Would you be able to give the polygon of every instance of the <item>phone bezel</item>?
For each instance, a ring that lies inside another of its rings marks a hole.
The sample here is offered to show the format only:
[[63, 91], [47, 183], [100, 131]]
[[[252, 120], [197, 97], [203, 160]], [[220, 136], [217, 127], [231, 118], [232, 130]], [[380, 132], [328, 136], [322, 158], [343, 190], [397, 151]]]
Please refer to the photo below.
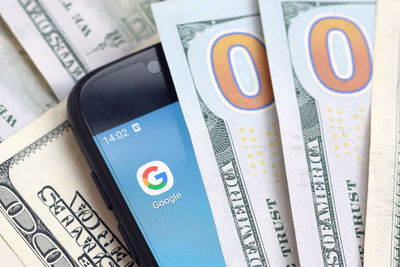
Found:
[[[101, 187], [112, 206], [112, 210], [118, 221], [122, 226], [128, 239], [126, 244], [135, 260], [142, 266], [159, 266], [133, 216], [103, 158], [98, 148], [93, 139], [93, 134], [92, 129], [81, 110], [80, 96], [84, 90], [88, 90], [95, 81], [106, 76], [111, 73], [117, 73], [128, 64], [134, 64], [140, 61], [135, 60], [140, 54], [151, 49], [156, 51], [162, 70], [165, 80], [166, 85], [175, 95], [170, 95], [177, 100], [172, 80], [164, 54], [160, 43], [143, 50], [111, 63], [88, 74], [77, 83], [70, 94], [68, 101], [68, 115], [71, 127], [80, 146], [88, 162], [90, 167], [97, 177]], [[143, 104], [138, 101], [137, 105]], [[136, 118], [133, 115], [132, 119]], [[159, 107], [153, 110], [157, 110]]]

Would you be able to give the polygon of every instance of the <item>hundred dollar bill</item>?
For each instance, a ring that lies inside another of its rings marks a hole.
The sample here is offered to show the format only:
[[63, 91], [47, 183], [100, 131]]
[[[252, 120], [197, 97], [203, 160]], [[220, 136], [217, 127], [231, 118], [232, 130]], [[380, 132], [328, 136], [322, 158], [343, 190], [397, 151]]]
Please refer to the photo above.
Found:
[[75, 83], [89, 71], [111, 61], [131, 53], [133, 49], [145, 41], [155, 37], [156, 31], [149, 4], [159, 0], [61, 0], [57, 1], [51, 0], [2, 0], [0, 4], [0, 13], [20, 42], [28, 53], [60, 100], [65, 98]]
[[24, 266], [20, 260], [19, 259], [8, 246], [1, 236], [0, 237], [0, 265], [3, 266], [22, 267]]
[[30, 266], [132, 266], [135, 264], [129, 255], [117, 229], [117, 222], [111, 211], [107, 209], [90, 176], [90, 170], [76, 142], [66, 119], [66, 103], [64, 102], [50, 110], [37, 120], [24, 129], [0, 144], [0, 233], [12, 249], [25, 265]]
[[392, 0], [378, 0], [377, 5], [377, 17], [374, 58], [374, 73], [372, 83], [373, 87], [371, 109], [371, 136], [367, 212], [367, 219], [365, 245], [365, 266], [369, 267], [382, 266], [388, 266], [395, 267], [400, 266], [400, 153], [400, 75], [400, 19], [399, 15], [400, 1]]
[[369, 136], [370, 100], [375, 7], [375, 1], [324, 1], [296, 0], [276, 1], [260, 0], [260, 8], [270, 65], [272, 79], [281, 129], [282, 139], [294, 225], [299, 252], [300, 264], [304, 266], [361, 266], [364, 252], [363, 248], [366, 204]]
[[0, 107], [0, 142], [26, 125], [56, 103], [56, 100], [47, 84], [42, 79], [31, 65], [24, 51], [12, 37], [11, 33], [7, 30], [4, 22], [0, 20], [0, 90], [1, 94]]
[[153, 10], [163, 46], [186, 121], [189, 129], [212, 210], [223, 253], [227, 266], [298, 266], [297, 253], [290, 210], [278, 122], [270, 79], [264, 41], [256, 2], [247, 0], [237, 1], [208, 1], [175, 1], [152, 5]]

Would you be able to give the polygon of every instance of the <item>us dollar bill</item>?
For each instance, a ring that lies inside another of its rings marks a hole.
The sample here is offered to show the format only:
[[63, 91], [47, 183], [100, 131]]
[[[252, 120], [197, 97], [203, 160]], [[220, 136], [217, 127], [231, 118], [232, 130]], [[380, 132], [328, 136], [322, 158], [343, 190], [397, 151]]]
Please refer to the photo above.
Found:
[[52, 109], [30, 125], [10, 138], [0, 145], [0, 233], [22, 262], [28, 266], [134, 266], [134, 262], [129, 255], [117, 229], [117, 222], [111, 211], [107, 209], [95, 185], [90, 176], [90, 170], [75, 140], [66, 117], [67, 117], [65, 101]]
[[290, 210], [278, 122], [269, 74], [269, 70], [257, 3], [246, 1], [176, 1], [152, 5], [159, 32], [178, 96], [191, 136], [214, 218], [222, 249], [227, 266], [298, 266], [297, 253]]
[[64, 0], [60, 1], [48, 0], [2, 0], [0, 4], [0, 12], [4, 19], [32, 59], [60, 100], [65, 98], [75, 83], [89, 71], [128, 54], [142, 43], [156, 37], [156, 30], [150, 8], [150, 4], [159, 0]]
[[299, 252], [300, 264], [304, 266], [361, 266], [363, 261], [367, 183], [369, 135], [370, 103], [375, 6], [375, 1], [274, 1], [260, 0], [260, 7], [280, 125], [294, 225]]
[[22, 267], [24, 266], [17, 256], [15, 254], [0, 235], [0, 263], [4, 266]]
[[0, 69], [1, 73], [0, 86], [1, 97], [0, 104], [0, 142], [4, 140], [11, 135], [21, 129], [52, 106], [56, 104], [56, 99], [49, 87], [37, 71], [33, 66], [22, 47], [18, 44], [2, 20], [0, 18]]
[[399, 129], [400, 123], [400, 18], [398, 14], [400, 7], [400, 2], [395, 0], [380, 0], [377, 4], [377, 17], [374, 58], [374, 72], [372, 84], [373, 88], [371, 108], [371, 137], [368, 192], [367, 219], [365, 245], [365, 266], [400, 266], [400, 157], [400, 133]]

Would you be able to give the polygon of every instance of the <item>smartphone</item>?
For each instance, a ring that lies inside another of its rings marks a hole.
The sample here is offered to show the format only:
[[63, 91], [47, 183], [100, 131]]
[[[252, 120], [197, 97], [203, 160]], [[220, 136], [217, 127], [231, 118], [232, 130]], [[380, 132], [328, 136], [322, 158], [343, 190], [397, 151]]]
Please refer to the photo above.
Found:
[[92, 170], [91, 174], [108, 208], [113, 211], [119, 223], [118, 227], [132, 256], [140, 266], [225, 266], [224, 260], [213, 216], [199, 169], [190, 137], [172, 81], [161, 45], [157, 44], [142, 51], [112, 63], [92, 72], [79, 81], [73, 89], [68, 100], [68, 112], [70, 123], [76, 138]]

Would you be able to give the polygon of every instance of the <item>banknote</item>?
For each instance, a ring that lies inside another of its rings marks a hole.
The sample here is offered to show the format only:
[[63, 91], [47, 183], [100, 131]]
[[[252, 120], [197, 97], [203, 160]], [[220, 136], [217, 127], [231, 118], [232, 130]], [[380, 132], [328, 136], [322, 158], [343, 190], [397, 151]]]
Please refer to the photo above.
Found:
[[90, 170], [75, 140], [66, 117], [67, 117], [65, 100], [24, 129], [0, 144], [0, 233], [11, 248], [26, 266], [134, 266], [134, 262], [129, 255], [117, 229], [117, 222], [111, 211], [107, 209], [90, 175]]
[[400, 2], [395, 0], [379, 0], [377, 4], [377, 18], [374, 57], [374, 72], [372, 80], [371, 121], [371, 137], [368, 190], [366, 234], [365, 241], [365, 266], [371, 267], [376, 266], [390, 266], [394, 267], [400, 265], [400, 187], [399, 154], [400, 134], [399, 130], [400, 122], [400, 18], [398, 14], [400, 7]]
[[89, 71], [132, 52], [134, 48], [145, 41], [155, 37], [156, 30], [150, 8], [150, 4], [159, 0], [64, 0], [60, 1], [48, 0], [2, 0], [0, 4], [0, 12], [4, 19], [32, 59], [60, 100], [65, 98], [75, 83]]
[[1, 74], [0, 85], [1, 98], [0, 103], [0, 142], [12, 134], [19, 130], [56, 103], [56, 100], [49, 87], [34, 68], [33, 69], [25, 52], [19, 45], [8, 30], [4, 23], [0, 18], [0, 70]]
[[336, 1], [286, 0], [276, 1], [260, 0], [260, 8], [271, 72], [272, 81], [280, 124], [292, 212], [301, 266], [361, 266], [363, 261], [368, 164], [370, 105], [375, 6], [375, 1]]
[[3, 266], [22, 267], [24, 266], [17, 256], [14, 253], [1, 236], [0, 234], [0, 265]]
[[263, 35], [256, 1], [174, 1], [152, 5], [156, 22], [178, 96], [191, 136], [199, 165], [210, 203], [223, 252], [227, 266], [298, 266], [297, 253], [290, 210], [278, 122], [270, 79]]

